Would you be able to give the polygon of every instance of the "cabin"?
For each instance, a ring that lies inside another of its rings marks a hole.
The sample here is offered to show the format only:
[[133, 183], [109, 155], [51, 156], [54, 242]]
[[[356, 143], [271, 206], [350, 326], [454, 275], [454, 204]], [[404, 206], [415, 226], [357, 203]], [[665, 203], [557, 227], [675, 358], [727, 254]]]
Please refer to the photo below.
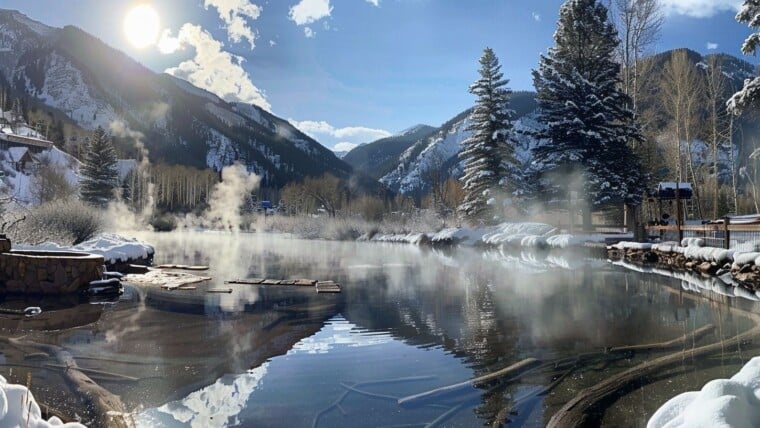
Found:
[[15, 171], [27, 173], [32, 165], [36, 163], [30, 153], [29, 149], [25, 147], [10, 147], [7, 151], [8, 155], [8, 159]]

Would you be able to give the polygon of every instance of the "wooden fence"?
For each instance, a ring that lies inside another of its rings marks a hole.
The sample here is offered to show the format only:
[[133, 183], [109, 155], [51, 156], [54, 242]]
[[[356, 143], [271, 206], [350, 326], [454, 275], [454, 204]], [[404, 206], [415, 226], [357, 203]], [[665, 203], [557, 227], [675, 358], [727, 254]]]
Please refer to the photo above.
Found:
[[697, 225], [686, 225], [646, 226], [647, 235], [651, 238], [658, 237], [665, 241], [676, 241], [680, 242], [683, 238], [701, 238], [705, 240], [705, 245], [715, 247], [729, 249], [746, 242], [757, 241], [760, 243], [760, 224], [731, 224], [727, 220], [722, 223], [718, 223]]

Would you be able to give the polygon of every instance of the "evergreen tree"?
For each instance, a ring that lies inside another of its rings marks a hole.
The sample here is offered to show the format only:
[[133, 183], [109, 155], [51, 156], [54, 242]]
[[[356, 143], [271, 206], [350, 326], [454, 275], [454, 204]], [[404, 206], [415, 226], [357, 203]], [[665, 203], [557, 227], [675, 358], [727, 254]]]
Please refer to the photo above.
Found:
[[643, 175], [638, 161], [628, 146], [629, 141], [640, 141], [642, 137], [634, 121], [634, 115], [629, 108], [630, 100], [620, 89], [620, 65], [613, 60], [619, 43], [616, 31], [608, 16], [608, 10], [596, 0], [567, 0], [561, 7], [557, 30], [554, 36], [555, 44], [540, 60], [539, 69], [533, 72], [539, 108], [539, 120], [545, 127], [534, 135], [542, 140], [533, 151], [541, 173], [541, 191], [550, 200], [569, 200], [576, 191], [582, 207], [584, 227], [591, 227], [591, 207], [620, 202], [635, 203], [639, 201], [643, 190]]
[[[747, 37], [742, 47], [742, 52], [746, 55], [752, 55], [756, 54], [760, 39], [760, 22], [760, 0], [745, 0], [742, 8], [736, 16], [738, 22], [745, 23], [751, 28], [756, 31]], [[752, 106], [758, 106], [760, 99], [760, 76], [753, 79], [747, 79], [742, 90], [738, 91], [727, 103], [728, 109], [735, 114], [739, 114], [746, 108]]]
[[461, 216], [472, 221], [492, 221], [495, 213], [493, 209], [499, 192], [508, 192], [514, 189], [517, 162], [514, 157], [514, 138], [512, 120], [513, 111], [509, 109], [511, 91], [506, 86], [509, 80], [503, 79], [499, 62], [492, 49], [486, 48], [479, 62], [481, 66], [479, 72], [481, 77], [471, 85], [468, 91], [478, 97], [470, 119], [471, 123], [466, 130], [474, 132], [471, 137], [462, 142], [459, 156], [464, 162], [463, 188], [465, 193], [464, 199], [458, 210]]
[[118, 184], [117, 156], [109, 136], [102, 127], [98, 127], [89, 142], [83, 158], [83, 163], [80, 171], [82, 178], [80, 185], [81, 196], [84, 201], [93, 205], [104, 206], [114, 198], [114, 190]]

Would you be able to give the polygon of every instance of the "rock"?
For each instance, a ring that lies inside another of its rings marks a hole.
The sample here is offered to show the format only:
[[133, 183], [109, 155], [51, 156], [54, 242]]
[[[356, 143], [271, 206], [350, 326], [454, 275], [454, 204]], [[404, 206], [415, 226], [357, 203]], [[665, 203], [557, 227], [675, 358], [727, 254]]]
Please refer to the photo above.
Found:
[[697, 270], [701, 272], [702, 273], [710, 275], [716, 274], [719, 268], [717, 265], [709, 262], [703, 262], [697, 266]]

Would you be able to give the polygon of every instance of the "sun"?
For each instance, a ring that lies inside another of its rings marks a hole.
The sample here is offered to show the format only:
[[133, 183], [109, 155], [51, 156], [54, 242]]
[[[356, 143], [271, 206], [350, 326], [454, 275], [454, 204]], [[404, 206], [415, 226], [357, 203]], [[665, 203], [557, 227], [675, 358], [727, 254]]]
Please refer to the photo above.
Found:
[[125, 16], [123, 24], [123, 28], [127, 39], [131, 45], [137, 48], [143, 48], [155, 44], [158, 38], [160, 29], [160, 21], [159, 16], [155, 8], [148, 4], [141, 4], [131, 9]]

